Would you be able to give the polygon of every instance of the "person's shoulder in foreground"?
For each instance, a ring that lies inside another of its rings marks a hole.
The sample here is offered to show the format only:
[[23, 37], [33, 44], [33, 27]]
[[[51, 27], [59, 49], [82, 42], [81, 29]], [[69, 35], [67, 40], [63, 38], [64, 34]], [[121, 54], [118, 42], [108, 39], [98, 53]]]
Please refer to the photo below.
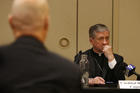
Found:
[[[13, 86], [11, 87], [15, 87], [16, 86], [15, 90], [19, 93], [24, 91], [29, 92], [29, 91], [32, 93], [32, 92], [36, 93], [38, 92], [42, 93], [44, 92], [53, 93], [57, 92], [64, 93], [79, 92], [81, 87], [80, 84], [81, 77], [80, 76], [80, 71], [78, 67], [70, 61], [54, 53], [47, 50], [45, 54], [37, 56], [35, 56], [34, 60], [32, 58], [28, 60], [21, 59], [17, 54], [21, 54], [25, 57], [21, 57], [26, 59], [27, 58], [28, 52], [26, 52], [27, 54], [25, 55], [22, 53], [21, 52], [21, 51], [17, 53], [16, 49], [11, 48], [11, 46], [2, 46], [4, 47], [0, 47], [0, 60], [2, 68], [0, 68], [2, 72], [0, 78], [2, 80], [5, 82], [6, 81], [9, 79], [10, 82], [14, 82], [12, 84]], [[15, 69], [18, 68], [24, 68], [24, 70], [24, 74], [19, 72], [22, 72], [23, 70], [23, 69]], [[20, 58], [21, 60], [17, 59], [21, 62], [18, 62], [16, 57]], [[11, 71], [6, 72], [6, 68]], [[34, 61], [37, 60], [39, 61], [39, 65], [37, 61]], [[8, 53], [9, 50], [12, 53]], [[9, 77], [5, 77], [6, 74]], [[16, 53], [13, 52], [16, 51]], [[32, 66], [32, 67], [30, 66], [31, 64]], [[27, 70], [30, 69], [30, 71]], [[26, 76], [23, 75], [26, 74]], [[16, 77], [17, 79], [17, 80], [15, 79]], [[40, 60], [38, 59], [41, 58]], [[30, 72], [33, 71], [35, 72]], [[24, 80], [23, 82], [21, 81]], [[25, 49], [24, 51], [26, 51]], [[37, 67], [37, 71], [36, 69]], [[29, 82], [29, 86], [28, 84]], [[23, 65], [20, 65], [21, 64]], [[17, 66], [19, 67], [16, 67]], [[31, 75], [28, 75], [29, 74]], [[14, 76], [11, 76], [12, 75]], [[40, 75], [42, 76], [39, 76]], [[33, 76], [35, 77], [32, 77]], [[37, 78], [38, 77], [40, 78]], [[9, 84], [10, 86], [10, 83]], [[19, 84], [16, 84], [17, 83]], [[29, 89], [31, 90], [28, 90]], [[40, 92], [41, 91], [43, 92]]]

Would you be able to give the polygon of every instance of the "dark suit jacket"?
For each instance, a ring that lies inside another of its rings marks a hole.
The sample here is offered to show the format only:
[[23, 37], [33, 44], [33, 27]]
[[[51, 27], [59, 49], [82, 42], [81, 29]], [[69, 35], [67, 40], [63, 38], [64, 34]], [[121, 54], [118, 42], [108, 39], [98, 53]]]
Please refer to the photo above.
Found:
[[25, 36], [18, 38], [15, 42], [7, 46], [0, 47], [0, 81], [13, 87], [15, 92], [18, 93], [75, 93], [75, 92], [80, 90], [80, 72], [77, 66], [65, 59], [55, 54], [48, 51], [41, 42], [34, 38], [29, 36]]
[[115, 58], [117, 63], [113, 69], [110, 69], [109, 65], [108, 67], [108, 60], [104, 55], [103, 53], [101, 57], [102, 59], [102, 63], [101, 61], [102, 67], [101, 69], [101, 67], [95, 56], [97, 56], [97, 54], [93, 51], [93, 47], [92, 49], [90, 49], [82, 53], [80, 53], [75, 56], [75, 61], [73, 61], [77, 64], [79, 64], [81, 58], [81, 54], [85, 54], [89, 56], [87, 58], [89, 62], [89, 77], [91, 78], [95, 78], [93, 77], [99, 76], [104, 78], [106, 82], [111, 82], [118, 83], [118, 80], [124, 80], [125, 78], [125, 71], [126, 63], [123, 62], [123, 57], [119, 55], [115, 54], [114, 55]]

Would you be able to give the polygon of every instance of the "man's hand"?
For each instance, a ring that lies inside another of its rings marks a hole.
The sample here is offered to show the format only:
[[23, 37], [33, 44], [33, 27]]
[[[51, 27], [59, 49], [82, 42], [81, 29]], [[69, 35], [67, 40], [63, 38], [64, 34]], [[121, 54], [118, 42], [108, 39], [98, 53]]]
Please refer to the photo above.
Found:
[[109, 45], [105, 45], [103, 49], [104, 55], [108, 58], [108, 62], [109, 62], [113, 61], [114, 57], [112, 50], [112, 47]]
[[94, 78], [89, 78], [89, 83], [88, 81], [89, 85], [100, 84], [105, 84], [105, 80], [101, 77], [98, 77], [98, 76]]

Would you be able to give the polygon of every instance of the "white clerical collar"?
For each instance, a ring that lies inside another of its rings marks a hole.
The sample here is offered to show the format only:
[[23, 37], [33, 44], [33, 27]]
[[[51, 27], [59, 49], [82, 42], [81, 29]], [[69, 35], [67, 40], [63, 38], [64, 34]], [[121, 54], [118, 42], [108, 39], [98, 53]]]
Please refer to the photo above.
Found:
[[93, 53], [94, 51], [97, 55], [98, 54], [98, 56], [100, 56], [104, 53], [102, 52], [100, 53], [96, 53], [93, 49]]
[[100, 56], [104, 53], [98, 53], [99, 57]]

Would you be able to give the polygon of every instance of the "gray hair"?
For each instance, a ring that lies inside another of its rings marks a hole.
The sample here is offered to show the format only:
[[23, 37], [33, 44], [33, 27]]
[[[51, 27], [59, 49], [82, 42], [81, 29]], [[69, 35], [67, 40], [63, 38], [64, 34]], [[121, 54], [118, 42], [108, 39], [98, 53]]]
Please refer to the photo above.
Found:
[[100, 32], [109, 31], [107, 26], [103, 24], [96, 24], [92, 26], [91, 26], [89, 30], [89, 36], [90, 38], [94, 38], [96, 36], [96, 32]]
[[14, 1], [10, 15], [11, 17], [12, 15], [13, 21], [12, 19], [12, 24], [15, 28], [15, 29], [19, 30], [23, 31], [21, 30], [26, 30], [41, 29], [43, 26], [44, 20], [47, 16], [48, 18], [48, 4], [47, 0], [14, 0]]

